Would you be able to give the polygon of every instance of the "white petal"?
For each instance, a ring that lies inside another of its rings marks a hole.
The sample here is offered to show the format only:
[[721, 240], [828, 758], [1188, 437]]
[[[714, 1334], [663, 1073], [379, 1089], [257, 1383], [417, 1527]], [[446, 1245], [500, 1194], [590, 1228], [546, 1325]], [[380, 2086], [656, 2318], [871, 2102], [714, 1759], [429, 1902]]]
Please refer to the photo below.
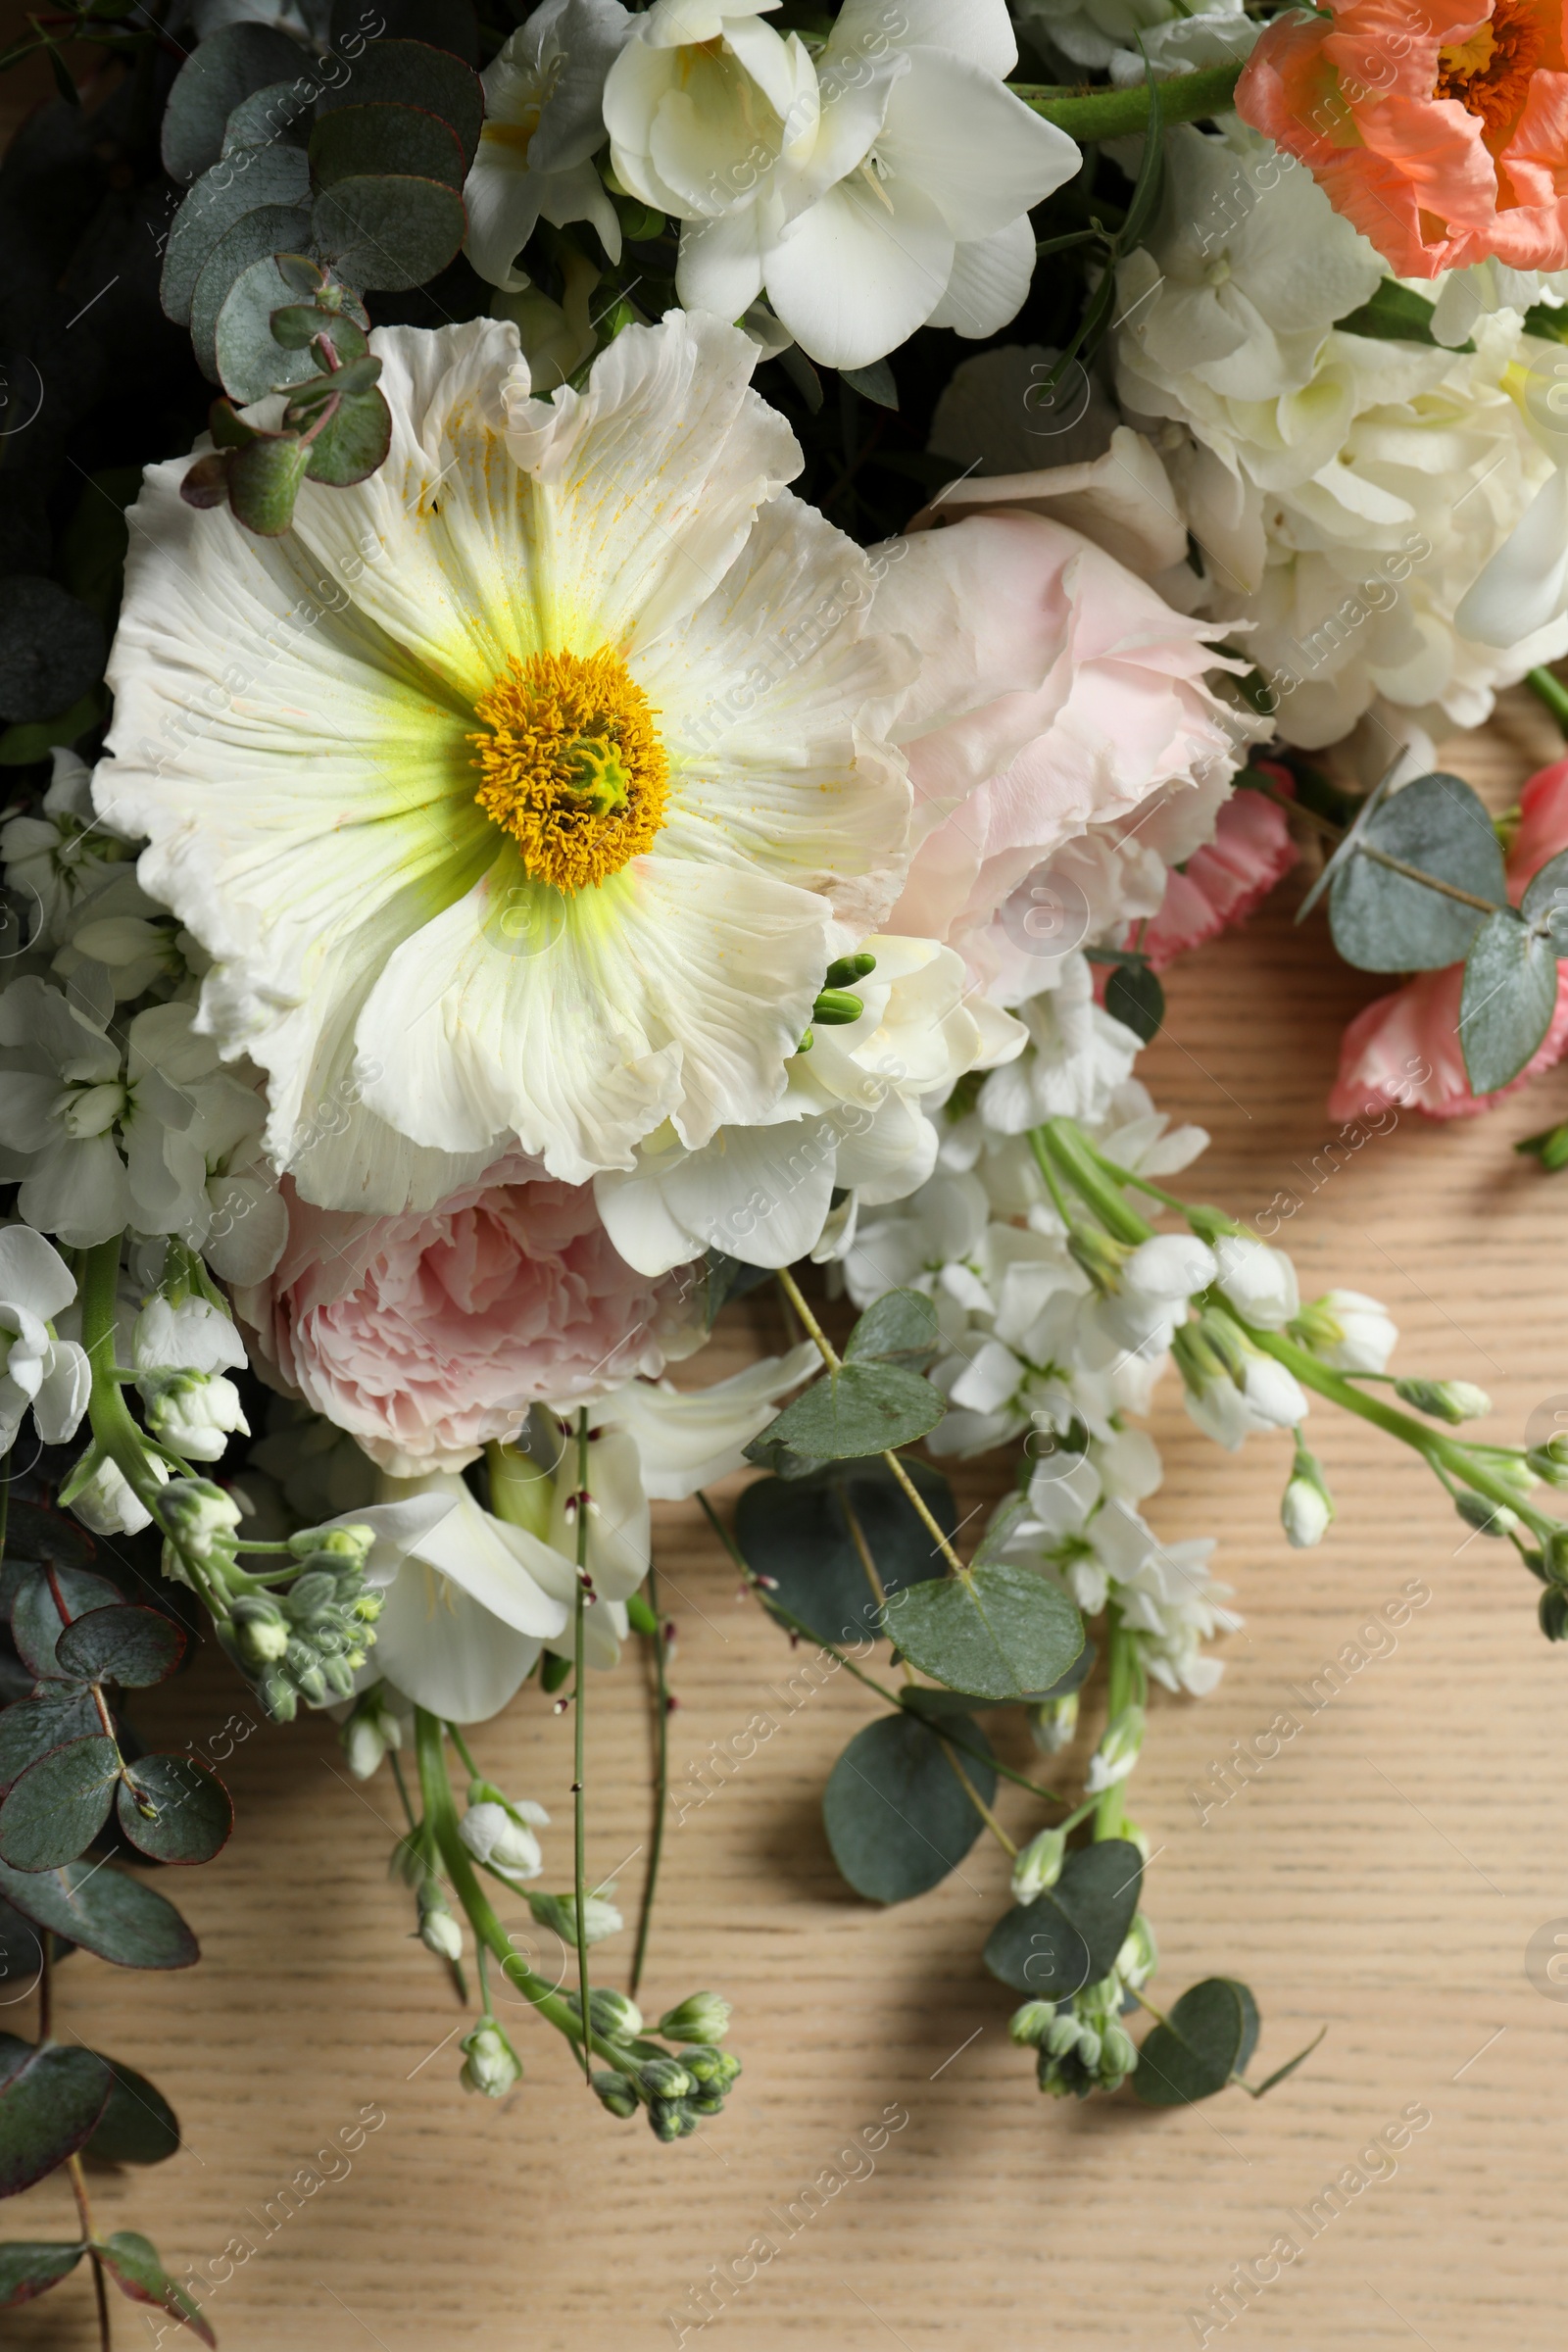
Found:
[[966, 241], [993, 236], [1074, 175], [1083, 160], [1074, 140], [1045, 121], [984, 70], [947, 53], [915, 52], [910, 71], [894, 85], [876, 150], [892, 171], [915, 176], [956, 238]]
[[447, 1720], [466, 1724], [487, 1720], [509, 1704], [539, 1655], [540, 1642], [516, 1631], [427, 1565], [412, 1558], [401, 1570], [387, 1593], [370, 1655], [370, 1672], [387, 1678], [413, 1701]]
[[775, 312], [811, 357], [837, 368], [861, 368], [897, 349], [921, 325], [942, 299], [953, 270], [955, 240], [938, 208], [907, 175], [872, 190], [858, 173], [842, 180], [785, 228], [768, 255], [763, 281]]
[[1029, 292], [1036, 259], [1035, 231], [1026, 214], [983, 240], [957, 243], [948, 288], [927, 323], [932, 326], [949, 326], [964, 337], [977, 338], [996, 333], [1018, 314]]
[[39, 1436], [49, 1445], [62, 1444], [73, 1436], [86, 1412], [91, 1387], [91, 1366], [84, 1350], [75, 1343], [62, 1342], [53, 1347], [51, 1361], [33, 1402]]
[[656, 1500], [684, 1500], [710, 1482], [744, 1465], [744, 1448], [774, 1416], [779, 1398], [817, 1369], [821, 1360], [813, 1343], [805, 1343], [781, 1358], [768, 1357], [730, 1378], [700, 1390], [677, 1392], [667, 1384], [630, 1383], [596, 1409], [596, 1419], [628, 1431], [636, 1442], [645, 1492]]
[[24, 1225], [12, 1225], [0, 1231], [0, 1299], [24, 1306], [42, 1321], [54, 1320], [77, 1295], [75, 1281], [59, 1254], [43, 1235]]

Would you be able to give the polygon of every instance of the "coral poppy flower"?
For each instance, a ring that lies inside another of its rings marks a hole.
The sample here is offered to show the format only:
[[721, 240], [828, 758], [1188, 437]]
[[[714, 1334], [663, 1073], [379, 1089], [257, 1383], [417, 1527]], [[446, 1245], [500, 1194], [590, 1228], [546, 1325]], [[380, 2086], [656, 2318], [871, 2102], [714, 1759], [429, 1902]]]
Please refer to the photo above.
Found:
[[1381, 251], [1398, 276], [1430, 277], [1494, 257], [1516, 269], [1553, 270], [1568, 263], [1568, 0], [1432, 0], [1416, 11], [1403, 0], [1339, 0], [1329, 15], [1287, 14], [1265, 28], [1237, 85], [1238, 114], [1307, 165], [1334, 204]]

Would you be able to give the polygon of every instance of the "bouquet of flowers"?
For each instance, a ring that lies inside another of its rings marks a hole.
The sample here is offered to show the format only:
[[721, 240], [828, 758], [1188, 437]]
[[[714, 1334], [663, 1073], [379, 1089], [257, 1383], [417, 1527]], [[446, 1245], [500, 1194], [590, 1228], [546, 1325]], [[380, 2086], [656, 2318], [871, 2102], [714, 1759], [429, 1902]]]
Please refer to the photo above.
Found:
[[[111, 2284], [211, 2343], [200, 2296], [140, 2233], [96, 2227], [88, 2167], [166, 2158], [179, 2124], [135, 2068], [58, 2034], [60, 1962], [76, 1945], [129, 1969], [190, 1966], [196, 1939], [143, 1866], [211, 1859], [232, 1825], [219, 1773], [136, 1736], [136, 1697], [211, 1638], [272, 1724], [332, 1709], [351, 1772], [395, 1783], [401, 1874], [433, 2003], [462, 2004], [461, 2083], [498, 2099], [524, 2070], [492, 1986], [560, 2034], [606, 2116], [676, 2141], [743, 2093], [717, 1990], [641, 2014], [667, 1788], [666, 1652], [651, 1505], [699, 1495], [760, 1608], [880, 1698], [822, 1792], [834, 1860], [867, 1903], [912, 1900], [992, 1838], [1011, 1886], [977, 1961], [1020, 1997], [1009, 2029], [1045, 2092], [1175, 2105], [1277, 2084], [1308, 2052], [1250, 2080], [1259, 2006], [1239, 1977], [1158, 1987], [1146, 1841], [1128, 1809], [1153, 1685], [1200, 1700], [1238, 1618], [1207, 1543], [1159, 1540], [1160, 1456], [1140, 1422], [1165, 1373], [1216, 1445], [1280, 1444], [1284, 1534], [1310, 1549], [1336, 1515], [1308, 1409], [1354, 1414], [1423, 1459], [1467, 1524], [1518, 1552], [1550, 1641], [1568, 1634], [1567, 1444], [1478, 1445], [1479, 1389], [1392, 1365], [1397, 1333], [1377, 1299], [1344, 1288], [1304, 1300], [1274, 1211], [1250, 1225], [1175, 1187], [1207, 1139], [1161, 1116], [1135, 1068], [1162, 1018], [1161, 969], [1247, 915], [1303, 859], [1334, 952], [1401, 984], [1351, 1023], [1331, 1109], [1348, 1134], [1481, 1111], [1568, 1050], [1568, 759], [1496, 818], [1432, 750], [1522, 678], [1568, 720], [1568, 9], [1558, 0], [1278, 11], [1234, 0], [516, 0], [516, 21], [460, 0], [60, 0], [4, 60], [58, 86], [21, 121], [0, 179], [8, 246], [0, 651], [5, 954], [0, 967], [1, 1926], [8, 1979], [38, 1993], [35, 2037], [0, 2036], [0, 2193], [66, 2172], [76, 2234], [0, 2246], [0, 2308], [88, 2269], [107, 2345]], [[635, 1926], [585, 1868], [585, 1718], [628, 1645], [653, 1669], [657, 1825]], [[574, 1755], [571, 1827], [486, 1775], [484, 1725], [512, 1705], [552, 1714]], [[772, 1283], [799, 1344], [720, 1382], [694, 1363], [729, 1300]], [[943, 1460], [1003, 1451], [1007, 1497], [962, 1544]], [[554, 1980], [517, 1951], [490, 1889], [523, 1900], [565, 1956]], [[1000, 1777], [1030, 1790], [1042, 1826], [1020, 1846], [992, 1810]], [[1026, 1721], [1040, 1764], [1019, 1773], [985, 1729], [997, 1709]], [[1568, 1128], [1531, 1140], [1546, 1170], [1568, 1164]], [[1085, 1772], [1067, 1773], [1081, 1711], [1099, 1729]], [[759, 1473], [722, 1511], [706, 1490], [744, 1466]]]

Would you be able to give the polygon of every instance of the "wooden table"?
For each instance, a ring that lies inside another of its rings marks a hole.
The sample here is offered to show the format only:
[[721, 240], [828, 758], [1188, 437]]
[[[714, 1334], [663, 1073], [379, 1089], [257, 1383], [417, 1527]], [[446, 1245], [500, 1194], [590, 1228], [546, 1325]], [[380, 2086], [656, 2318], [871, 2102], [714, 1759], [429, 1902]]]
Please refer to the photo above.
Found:
[[[321, 1718], [251, 1737], [228, 1767], [240, 1827], [224, 1856], [179, 1888], [206, 1954], [195, 1974], [134, 1981], [80, 1955], [60, 1971], [60, 2025], [144, 2068], [177, 2102], [188, 2145], [161, 2174], [99, 2175], [95, 2194], [107, 2227], [146, 2227], [172, 2263], [213, 2264], [236, 2236], [258, 2249], [208, 2301], [225, 2352], [627, 2352], [673, 2342], [691, 2289], [765, 2234], [781, 2249], [730, 2302], [724, 2337], [744, 2346], [1146, 2352], [1200, 2340], [1189, 2318], [1412, 2105], [1432, 2119], [1375, 2178], [1213, 2343], [1288, 2352], [1426, 2344], [1432, 2352], [1559, 2352], [1568, 2014], [1526, 1978], [1531, 1936], [1568, 1912], [1566, 1653], [1536, 1633], [1533, 1585], [1509, 1548], [1467, 1534], [1414, 1459], [1320, 1407], [1311, 1422], [1342, 1514], [1321, 1551], [1293, 1554], [1276, 1523], [1286, 1446], [1257, 1440], [1232, 1459], [1194, 1432], [1168, 1380], [1154, 1419], [1168, 1473], [1151, 1516], [1167, 1539], [1213, 1533], [1245, 1617], [1217, 1694], [1200, 1703], [1156, 1696], [1134, 1806], [1156, 1850], [1145, 1898], [1162, 1943], [1161, 2001], [1210, 1972], [1245, 1976], [1263, 2011], [1259, 2073], [1329, 2026], [1301, 2073], [1260, 2105], [1235, 2093], [1182, 2113], [1044, 2100], [1004, 2030], [1013, 1998], [981, 1968], [980, 1942], [1006, 1901], [1004, 1857], [986, 1839], [936, 1894], [888, 1912], [854, 1899], [830, 1864], [818, 1801], [832, 1759], [875, 1703], [843, 1675], [789, 1692], [803, 1660], [748, 1600], [694, 1506], [659, 1510], [658, 1546], [679, 1630], [672, 1780], [762, 1712], [778, 1729], [669, 1838], [647, 1992], [651, 2011], [702, 1984], [732, 1996], [745, 2074], [721, 2119], [674, 2148], [608, 2118], [580, 2087], [555, 2034], [519, 2017], [525, 2083], [497, 2107], [456, 2086], [458, 2011], [385, 1865], [397, 1827], [388, 1778], [355, 1786]], [[1482, 1382], [1506, 1440], [1568, 1380], [1562, 1298], [1568, 1190], [1507, 1148], [1568, 1108], [1561, 1072], [1485, 1120], [1438, 1127], [1408, 1117], [1328, 1178], [1313, 1171], [1342, 1024], [1378, 985], [1336, 964], [1317, 924], [1292, 929], [1290, 886], [1260, 918], [1170, 975], [1171, 1023], [1142, 1065], [1162, 1108], [1209, 1127], [1213, 1147], [1184, 1184], [1247, 1216], [1287, 1191], [1301, 1201], [1286, 1232], [1308, 1295], [1337, 1283], [1383, 1297], [1403, 1328], [1399, 1366]], [[649, 1709], [638, 1661], [592, 1687], [590, 1874], [616, 1866], [632, 1911], [649, 1829]], [[1239, 1795], [1203, 1820], [1192, 1793], [1415, 1578], [1432, 1595]], [[566, 1728], [533, 1690], [476, 1742], [495, 1779], [551, 1806], [553, 1876], [570, 1853]], [[1444, 757], [1501, 804], [1561, 744], [1523, 693]], [[8, 2343], [75, 2352], [91, 2343], [90, 2296], [77, 2280], [8, 2320]], [[180, 1738], [217, 1733], [245, 1697], [211, 1656], [180, 1690]], [[704, 1376], [778, 1341], [770, 1305], [730, 1312]], [[863, 2130], [906, 2118], [809, 2217], [800, 2195]], [[65, 2234], [70, 2195], [58, 2180], [9, 2209], [8, 2233]], [[346, 2166], [317, 2153], [368, 2108], [385, 2115]], [[1004, 1783], [998, 1811], [1018, 1837], [1039, 1824], [1026, 1793]], [[996, 1490], [995, 1471], [959, 1472], [966, 1506]], [[338, 2175], [303, 2198], [280, 2193], [311, 2165]], [[140, 2342], [145, 2318], [120, 2303], [117, 2342]]]

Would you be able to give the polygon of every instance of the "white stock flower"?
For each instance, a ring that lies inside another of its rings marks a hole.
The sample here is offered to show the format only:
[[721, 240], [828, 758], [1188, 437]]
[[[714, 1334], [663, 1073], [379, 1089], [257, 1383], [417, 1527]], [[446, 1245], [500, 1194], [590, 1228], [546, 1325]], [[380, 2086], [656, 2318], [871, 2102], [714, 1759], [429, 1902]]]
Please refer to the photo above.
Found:
[[90, 1367], [83, 1349], [75, 1343], [54, 1339], [48, 1326], [74, 1301], [76, 1281], [51, 1244], [25, 1224], [0, 1228], [0, 1451], [10, 1451], [27, 1410], [31, 1409], [42, 1442], [59, 1445], [74, 1435], [86, 1410], [90, 1389]]
[[1016, 14], [1026, 33], [1045, 37], [1071, 63], [1092, 70], [1110, 70], [1113, 79], [1143, 78], [1145, 55], [1157, 73], [1217, 64], [1247, 54], [1255, 33], [1244, 15], [1244, 0], [1212, 0], [1202, 11], [1189, 11], [1180, 0], [1017, 0]]
[[852, 1023], [813, 1026], [811, 1046], [789, 1060], [785, 1095], [760, 1122], [743, 1129], [725, 1127], [702, 1150], [688, 1152], [668, 1127], [643, 1144], [632, 1172], [600, 1175], [594, 1189], [600, 1212], [620, 1255], [645, 1274], [662, 1273], [714, 1247], [746, 1263], [782, 1267], [814, 1250], [835, 1192], [851, 1191], [860, 1208], [887, 1204], [915, 1191], [934, 1170], [940, 1135], [921, 1109], [922, 1099], [942, 1100], [963, 1073], [1011, 1059], [1027, 1042], [1019, 1023], [977, 998], [971, 1001], [961, 957], [933, 942], [871, 935], [863, 944], [876, 969], [851, 983], [864, 1009]]
[[1141, 1041], [1094, 1002], [1092, 973], [1085, 957], [1074, 953], [1061, 959], [1055, 986], [1016, 1008], [1029, 1034], [1029, 1047], [1019, 1056], [986, 1076], [977, 1102], [984, 1125], [1002, 1135], [1021, 1135], [1053, 1116], [1069, 1116], [1091, 1125], [1101, 1122], [1113, 1096], [1129, 1077]]
[[1204, 1378], [1190, 1378], [1184, 1363], [1184, 1397], [1189, 1414], [1201, 1430], [1228, 1450], [1238, 1450], [1248, 1436], [1296, 1427], [1308, 1415], [1308, 1399], [1291, 1373], [1275, 1360], [1247, 1349], [1239, 1382], [1221, 1369]]
[[510, 1807], [498, 1801], [482, 1801], [468, 1806], [458, 1825], [464, 1844], [477, 1860], [516, 1879], [531, 1880], [542, 1874], [543, 1854], [532, 1825], [547, 1826], [550, 1818], [543, 1807], [526, 1801]]
[[1296, 1267], [1287, 1253], [1249, 1236], [1222, 1235], [1215, 1240], [1214, 1252], [1218, 1268], [1218, 1287], [1244, 1320], [1258, 1329], [1283, 1330], [1300, 1306]]
[[846, 0], [814, 67], [796, 35], [786, 44], [769, 28], [725, 15], [722, 41], [684, 68], [710, 76], [712, 92], [674, 99], [675, 65], [653, 62], [667, 39], [698, 40], [692, 25], [719, 17], [685, 0], [658, 0], [647, 33], [618, 59], [606, 92], [615, 169], [626, 184], [684, 220], [677, 281], [682, 301], [737, 317], [764, 291], [775, 314], [809, 355], [837, 368], [862, 367], [894, 350], [925, 322], [976, 338], [998, 331], [1027, 297], [1035, 257], [1029, 210], [1075, 173], [1081, 159], [1074, 141], [1031, 112], [1004, 83], [1018, 55], [1003, 0]]
[[161, 998], [196, 994], [195, 982], [210, 964], [198, 943], [143, 889], [133, 867], [110, 867], [100, 885], [62, 907], [54, 927], [60, 942], [50, 966], [59, 977], [90, 996], [97, 993], [96, 975], [89, 967], [100, 967], [114, 1003], [123, 1003], [150, 993]]
[[1383, 1373], [1398, 1340], [1398, 1330], [1381, 1301], [1353, 1290], [1334, 1290], [1311, 1301], [1299, 1319], [1296, 1337], [1325, 1363], [1342, 1371], [1355, 1373]]
[[138, 1380], [136, 1386], [145, 1407], [148, 1426], [153, 1435], [189, 1461], [215, 1461], [223, 1456], [230, 1434], [250, 1434], [236, 1387], [224, 1377], [194, 1370], [150, 1371]]
[[0, 829], [0, 859], [4, 859], [6, 888], [24, 902], [24, 925], [30, 947], [50, 947], [62, 937], [62, 926], [76, 904], [102, 884], [107, 868], [133, 856], [132, 845], [93, 808], [90, 768], [74, 752], [59, 747], [52, 752], [53, 777], [37, 812], [10, 817]]
[[634, 21], [617, 0], [542, 0], [483, 72], [484, 115], [477, 149], [463, 191], [469, 223], [465, 249], [477, 273], [508, 292], [521, 291], [530, 283], [514, 263], [541, 217], [558, 226], [581, 220], [593, 223], [612, 264], [621, 258], [618, 218], [591, 159], [607, 138], [602, 104], [606, 74], [632, 32]]
[[208, 1374], [244, 1367], [247, 1361], [245, 1346], [231, 1318], [209, 1300], [190, 1295], [176, 1303], [164, 1296], [153, 1296], [138, 1313], [131, 1335], [131, 1363], [138, 1372], [173, 1369], [193, 1370]]
[[[801, 461], [789, 428], [749, 390], [757, 347], [720, 320], [673, 313], [657, 328], [629, 328], [598, 359], [587, 391], [533, 402], [509, 323], [375, 332], [394, 427], [389, 462], [355, 489], [303, 488], [290, 532], [268, 540], [180, 500], [181, 462], [151, 469], [139, 507], [112, 672], [117, 713], [98, 800], [152, 838], [140, 871], [214, 956], [201, 1014], [223, 1052], [243, 1050], [269, 1073], [268, 1152], [310, 1200], [380, 1214], [432, 1205], [515, 1144], [565, 1182], [635, 1164], [635, 1146], [669, 1119], [687, 1149], [769, 1113], [828, 965], [874, 928], [902, 881], [908, 786], [879, 733], [910, 671], [907, 649], [864, 634], [870, 570], [858, 549], [779, 489]], [[238, 690], [227, 690], [238, 641], [275, 648]]]
[[[153, 1518], [110, 1456], [100, 1458], [90, 1478], [69, 1497], [69, 1509], [93, 1533], [106, 1536], [138, 1533], [149, 1526]], [[155, 1454], [147, 1454], [147, 1469], [156, 1482], [167, 1484], [172, 1475], [169, 1465]]]

